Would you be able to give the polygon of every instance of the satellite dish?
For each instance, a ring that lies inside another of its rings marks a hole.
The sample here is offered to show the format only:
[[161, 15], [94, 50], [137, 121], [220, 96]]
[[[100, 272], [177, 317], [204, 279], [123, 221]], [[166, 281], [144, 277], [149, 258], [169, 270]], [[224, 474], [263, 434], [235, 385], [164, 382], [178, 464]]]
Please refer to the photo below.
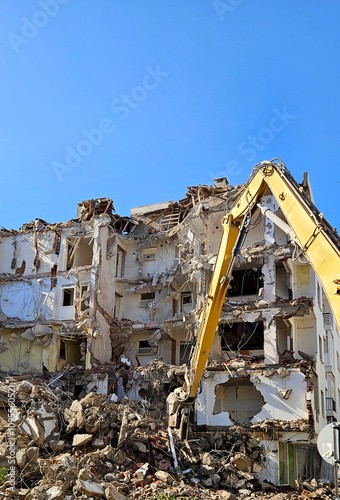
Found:
[[[320, 454], [323, 459], [328, 463], [332, 465], [336, 464], [335, 463], [334, 442], [334, 426], [340, 425], [335, 422], [330, 424], [329, 424], [322, 429], [319, 434], [317, 441], [317, 447]], [[336, 454], [338, 454], [338, 445], [337, 447]], [[338, 436], [338, 433], [335, 435]]]

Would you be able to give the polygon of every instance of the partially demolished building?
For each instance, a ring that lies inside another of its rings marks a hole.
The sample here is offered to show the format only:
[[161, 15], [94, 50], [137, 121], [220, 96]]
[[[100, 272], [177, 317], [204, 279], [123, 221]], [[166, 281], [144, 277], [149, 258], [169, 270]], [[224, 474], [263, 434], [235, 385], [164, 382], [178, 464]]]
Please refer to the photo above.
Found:
[[[18, 231], [2, 229], [0, 233], [0, 318], [1, 322], [0, 369], [4, 372], [22, 376], [43, 370], [52, 374], [72, 365], [82, 365], [93, 372], [124, 357], [133, 366], [145, 366], [156, 357], [171, 365], [188, 365], [198, 331], [199, 317], [206, 296], [222, 233], [221, 220], [237, 198], [241, 186], [230, 186], [226, 178], [214, 180], [214, 186], [192, 186], [183, 200], [133, 208], [129, 218], [116, 215], [111, 198], [88, 200], [78, 204], [77, 218], [64, 223], [49, 224], [40, 219], [25, 225]], [[265, 447], [266, 461], [258, 476], [279, 484], [291, 482], [300, 477], [308, 477], [308, 467], [315, 467], [315, 437], [327, 423], [339, 419], [340, 381], [339, 335], [321, 285], [306, 258], [302, 257], [283, 231], [260, 213], [252, 221], [252, 226], [236, 264], [195, 408], [195, 423], [207, 429], [241, 425], [248, 426]], [[99, 393], [113, 392], [109, 376], [101, 371], [88, 386], [89, 391], [95, 386]], [[134, 398], [143, 398], [143, 387], [136, 378], [124, 391], [133, 390]], [[283, 219], [273, 196], [269, 193], [262, 202]], [[306, 174], [301, 188], [312, 197]]]

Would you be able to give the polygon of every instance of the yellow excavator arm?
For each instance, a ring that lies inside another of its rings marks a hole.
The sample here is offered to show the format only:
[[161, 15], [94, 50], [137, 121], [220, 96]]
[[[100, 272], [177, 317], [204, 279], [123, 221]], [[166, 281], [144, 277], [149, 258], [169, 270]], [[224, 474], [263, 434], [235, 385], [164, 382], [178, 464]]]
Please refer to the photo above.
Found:
[[223, 219], [223, 232], [206, 301], [202, 313], [197, 341], [183, 387], [175, 390], [168, 398], [169, 408], [169, 427], [182, 427], [182, 436], [188, 419], [189, 408], [196, 396], [212, 345], [231, 276], [235, 259], [245, 239], [250, 223], [252, 214], [259, 208], [266, 212], [259, 204], [269, 188], [280, 207], [289, 225], [270, 212], [265, 214], [288, 233], [290, 237], [307, 257], [311, 265], [321, 282], [340, 331], [340, 240], [336, 232], [325, 219], [289, 172], [281, 160], [275, 159], [256, 166], [232, 209]]

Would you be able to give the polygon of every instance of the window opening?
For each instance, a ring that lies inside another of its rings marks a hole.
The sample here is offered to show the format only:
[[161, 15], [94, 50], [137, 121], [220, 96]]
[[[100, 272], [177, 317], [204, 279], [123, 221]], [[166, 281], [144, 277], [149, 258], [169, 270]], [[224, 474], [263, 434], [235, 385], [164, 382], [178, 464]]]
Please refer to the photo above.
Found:
[[232, 280], [230, 281], [228, 289], [226, 295], [230, 297], [236, 296], [249, 295], [256, 295], [259, 293], [259, 289], [263, 287], [263, 279], [261, 269], [251, 268], [252, 269], [240, 270], [234, 270], [232, 273]]
[[117, 245], [116, 269], [116, 277], [123, 277], [125, 272], [125, 267], [126, 253], [124, 249]]
[[184, 313], [189, 313], [192, 309], [192, 293], [190, 292], [185, 292], [181, 293], [181, 312]]
[[220, 325], [221, 339], [221, 347], [222, 351], [240, 351], [244, 349], [248, 350], [262, 350], [264, 342], [264, 325], [263, 321], [258, 321], [256, 322], [228, 323]]
[[321, 336], [319, 336], [319, 355], [320, 361], [324, 361], [323, 360], [322, 346], [323, 342]]
[[115, 298], [114, 313], [114, 317], [120, 319], [121, 315], [121, 305], [122, 295], [117, 292], [115, 292]]
[[190, 357], [192, 349], [193, 343], [192, 341], [181, 341], [180, 344], [179, 361], [180, 365], [186, 364], [187, 366], [189, 363]]
[[138, 344], [138, 355], [148, 355], [152, 354], [152, 348], [149, 344], [147, 340], [140, 340]]
[[66, 247], [67, 259], [66, 266], [66, 270], [70, 270], [73, 266], [74, 256], [74, 251], [76, 247], [74, 239], [68, 239], [67, 242]]
[[149, 261], [156, 260], [157, 254], [157, 249], [155, 246], [154, 248], [146, 249], [142, 250], [142, 254], [144, 262], [145, 261]]
[[66, 345], [65, 341], [61, 339], [60, 342], [59, 358], [65, 360], [66, 360]]
[[62, 306], [73, 306], [74, 300], [74, 287], [70, 287], [72, 288], [63, 288], [62, 291]]
[[85, 283], [81, 285], [81, 308], [80, 306], [81, 311], [85, 311], [89, 306], [90, 291], [90, 287], [89, 283]]
[[155, 301], [155, 292], [146, 292], [140, 294], [140, 306], [145, 307], [149, 305], [154, 299]]

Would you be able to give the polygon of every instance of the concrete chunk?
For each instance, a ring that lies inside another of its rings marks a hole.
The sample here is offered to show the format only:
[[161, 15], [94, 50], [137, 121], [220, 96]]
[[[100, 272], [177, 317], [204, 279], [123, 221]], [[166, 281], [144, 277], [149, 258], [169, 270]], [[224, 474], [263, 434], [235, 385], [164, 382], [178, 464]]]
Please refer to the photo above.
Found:
[[49, 488], [46, 493], [47, 493], [46, 500], [62, 500], [64, 497], [64, 493], [62, 489], [62, 488], [54, 486], [50, 488]]
[[73, 446], [82, 446], [89, 442], [92, 438], [93, 437], [92, 434], [75, 434], [73, 437], [72, 447]]
[[122, 494], [112, 485], [109, 485], [105, 490], [105, 498], [108, 500], [126, 500], [126, 497]]
[[252, 460], [247, 457], [246, 455], [239, 454], [234, 456], [231, 460], [234, 466], [239, 470], [243, 472], [250, 472], [252, 468]]
[[89, 496], [102, 498], [105, 497], [105, 492], [104, 488], [97, 483], [92, 481], [88, 481], [78, 480], [76, 483], [76, 485], [81, 492], [82, 493]]

